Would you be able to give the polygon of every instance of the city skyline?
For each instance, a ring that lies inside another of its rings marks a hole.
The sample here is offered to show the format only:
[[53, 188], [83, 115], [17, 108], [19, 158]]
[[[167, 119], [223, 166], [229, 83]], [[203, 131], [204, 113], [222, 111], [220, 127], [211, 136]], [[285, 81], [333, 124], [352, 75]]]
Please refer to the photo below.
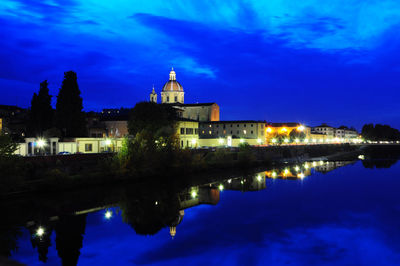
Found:
[[0, 4], [1, 35], [6, 36], [0, 46], [1, 87], [3, 95], [1, 103], [28, 107], [33, 93], [38, 91], [40, 82], [48, 79], [51, 95], [57, 96], [65, 71], [77, 71], [85, 111], [99, 111], [104, 108], [133, 107], [137, 101], [146, 101], [154, 83], [158, 93], [168, 78], [169, 71], [173, 66], [184, 89], [186, 102], [217, 102], [221, 109], [221, 120], [257, 119], [278, 122], [298, 122], [313, 126], [326, 122], [334, 126], [355, 126], [359, 131], [364, 123], [381, 123], [400, 127], [398, 79], [399, 69], [396, 56], [398, 40], [396, 34], [400, 20], [396, 15], [400, 9], [400, 4], [393, 1], [370, 2], [361, 4], [357, 1], [320, 3], [305, 0], [300, 4], [290, 4], [284, 1], [261, 4], [257, 1], [232, 1], [228, 4], [202, 4], [200, 13], [198, 3], [174, 1], [167, 6], [161, 2], [141, 4], [130, 1], [120, 1], [112, 5], [106, 1], [49, 1], [38, 4], [27, 1], [6, 1]]

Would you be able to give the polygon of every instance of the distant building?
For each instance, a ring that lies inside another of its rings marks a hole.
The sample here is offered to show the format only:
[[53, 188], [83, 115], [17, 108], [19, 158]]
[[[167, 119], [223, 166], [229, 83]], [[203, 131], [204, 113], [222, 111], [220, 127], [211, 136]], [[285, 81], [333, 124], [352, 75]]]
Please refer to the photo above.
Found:
[[199, 127], [199, 142], [200, 146], [212, 147], [217, 146], [237, 146], [241, 143], [247, 143], [251, 145], [260, 145], [265, 144], [265, 121], [247, 120], [242, 121], [238, 120], [236, 121], [218, 121], [200, 122]]
[[[183, 87], [176, 79], [176, 72], [172, 69], [169, 75], [169, 79], [164, 85], [161, 92], [161, 104], [170, 104], [174, 106], [177, 110], [179, 115], [183, 118], [188, 119], [199, 121], [219, 121], [220, 115], [219, 106], [215, 103], [206, 103], [184, 104], [184, 91]], [[157, 94], [153, 86], [152, 92], [150, 94], [150, 102], [157, 103]]]
[[198, 132], [199, 128], [199, 123], [200, 122], [187, 119], [181, 119], [178, 123], [178, 127], [177, 134], [179, 138], [179, 143], [181, 148], [195, 148], [199, 146], [199, 136]]
[[311, 133], [311, 128], [304, 125], [300, 123], [294, 122], [287, 122], [285, 123], [267, 123], [266, 134], [266, 141], [267, 143], [271, 143], [273, 139], [274, 138], [278, 135], [283, 135], [289, 137], [290, 133], [294, 130], [299, 133], [304, 133], [305, 137], [305, 138], [309, 138]]
[[328, 136], [329, 137], [333, 138], [335, 135], [335, 128], [328, 125], [324, 123], [324, 124], [321, 125], [313, 128], [312, 127], [312, 131], [316, 133], [320, 133]]
[[3, 133], [11, 135], [15, 139], [20, 139], [26, 136], [28, 116], [28, 110], [17, 106], [4, 105], [0, 105], [0, 110], [1, 126], [1, 130]]

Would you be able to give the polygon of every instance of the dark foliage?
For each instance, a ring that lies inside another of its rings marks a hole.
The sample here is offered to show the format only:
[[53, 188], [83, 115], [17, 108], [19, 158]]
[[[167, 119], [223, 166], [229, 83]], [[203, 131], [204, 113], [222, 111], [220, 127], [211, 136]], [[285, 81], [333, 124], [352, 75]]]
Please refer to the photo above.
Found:
[[80, 91], [78, 86], [76, 73], [72, 71], [64, 72], [64, 79], [57, 98], [56, 111], [56, 124], [58, 128], [62, 131], [64, 136], [71, 137], [83, 137], [87, 135], [86, 128], [85, 116], [83, 110], [83, 106], [82, 99], [80, 95]]
[[45, 130], [50, 129], [53, 125], [53, 121], [54, 111], [51, 105], [51, 100], [52, 96], [49, 95], [47, 79], [40, 84], [40, 89], [38, 94], [34, 93], [31, 102], [31, 106], [29, 119], [28, 126], [28, 135], [33, 136], [41, 136]]
[[365, 124], [362, 129], [362, 133], [361, 133], [364, 139], [369, 140], [375, 141], [382, 140], [391, 141], [396, 140], [400, 140], [400, 133], [398, 129], [393, 128], [388, 125], [386, 125], [376, 124], [375, 126], [372, 124]]

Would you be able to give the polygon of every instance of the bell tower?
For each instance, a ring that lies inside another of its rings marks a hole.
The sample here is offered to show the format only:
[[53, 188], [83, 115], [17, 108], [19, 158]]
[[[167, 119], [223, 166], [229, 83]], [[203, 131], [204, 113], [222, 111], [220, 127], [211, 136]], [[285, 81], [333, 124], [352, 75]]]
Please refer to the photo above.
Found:
[[155, 92], [154, 85], [153, 86], [152, 91], [150, 95], [150, 102], [157, 103], [157, 93]]

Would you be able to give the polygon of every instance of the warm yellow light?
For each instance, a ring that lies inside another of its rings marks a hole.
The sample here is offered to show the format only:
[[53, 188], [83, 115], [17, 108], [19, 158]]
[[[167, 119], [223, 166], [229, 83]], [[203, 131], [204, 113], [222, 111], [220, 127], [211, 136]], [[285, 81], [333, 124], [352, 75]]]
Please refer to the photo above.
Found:
[[278, 175], [277, 174], [276, 172], [272, 172], [271, 176], [274, 178]]
[[110, 139], [107, 139], [106, 138], [105, 143], [107, 146], [111, 145], [111, 140]]
[[192, 191], [191, 194], [192, 198], [196, 198], [197, 194], [197, 192], [196, 191]]
[[299, 166], [296, 166], [295, 169], [295, 171], [299, 171], [300, 170]]
[[304, 165], [305, 170], [306, 169], [310, 168], [309, 167], [309, 166], [306, 162]]
[[272, 130], [269, 126], [266, 131], [268, 132], [266, 133], [271, 133], [272, 131]]
[[270, 141], [272, 141], [272, 143], [276, 143], [278, 141], [274, 138]]
[[244, 143], [244, 139], [240, 139], [240, 143]]
[[[110, 211], [106, 211], [104, 216], [105, 216], [106, 219], [110, 219], [112, 216], [112, 212]], [[156, 204], [157, 206], [157, 201]]]
[[260, 182], [262, 179], [261, 175], [258, 175], [257, 178], [258, 181]]
[[300, 141], [297, 137], [295, 140], [296, 143], [299, 143]]
[[315, 143], [317, 142], [317, 139], [312, 139], [312, 142]]
[[320, 161], [319, 164], [322, 165], [325, 163], [322, 161]]
[[257, 141], [259, 144], [263, 141], [262, 140], [258, 138]]
[[285, 127], [284, 126], [281, 130], [281, 131], [286, 132], [287, 132], [287, 128]]
[[196, 139], [192, 139], [191, 142], [192, 144], [196, 144]]
[[228, 181], [229, 185], [230, 184], [232, 180], [230, 178]]
[[224, 143], [224, 139], [221, 138], [218, 140], [219, 144], [223, 144]]
[[304, 142], [307, 143], [310, 141], [306, 138], [305, 140], [304, 138]]
[[298, 126], [300, 127], [297, 127], [298, 132], [299, 131], [302, 131], [306, 128], [302, 125]]
[[219, 188], [220, 191], [223, 191], [224, 187], [221, 183], [218, 188]]
[[289, 143], [289, 139], [286, 138], [284, 141], [285, 143]]
[[318, 164], [314, 161], [312, 164], [314, 167]]
[[299, 173], [297, 176], [298, 178], [303, 179], [304, 179], [305, 175], [303, 173]]
[[45, 233], [45, 232], [44, 228], [40, 226], [41, 227], [38, 227], [37, 231], [36, 229], [36, 234], [38, 237], [42, 237]]
[[285, 168], [284, 173], [286, 176], [289, 172], [289, 170], [287, 169], [286, 170]]

